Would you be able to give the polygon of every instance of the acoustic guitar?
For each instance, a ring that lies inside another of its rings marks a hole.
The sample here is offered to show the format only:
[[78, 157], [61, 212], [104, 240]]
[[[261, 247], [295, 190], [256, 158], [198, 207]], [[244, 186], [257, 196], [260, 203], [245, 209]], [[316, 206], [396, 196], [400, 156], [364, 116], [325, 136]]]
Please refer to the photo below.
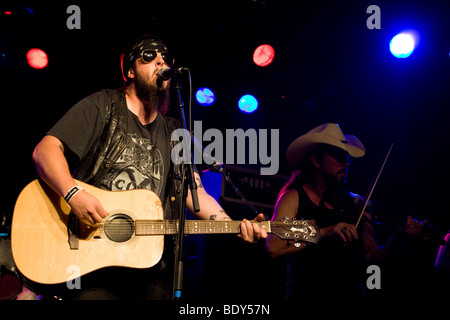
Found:
[[[44, 182], [40, 180], [34, 180], [22, 190], [16, 202], [11, 227], [11, 247], [16, 266], [25, 277], [35, 282], [47, 284], [63, 283], [101, 268], [113, 266], [136, 268], [148, 268], [154, 266], [162, 256], [164, 244], [164, 235], [177, 233], [179, 221], [175, 220], [164, 220], [162, 203], [157, 195], [152, 191], [140, 189], [127, 191], [106, 191], [79, 181], [76, 183], [97, 198], [109, 214], [101, 223], [94, 225], [79, 220], [71, 211], [70, 206]], [[255, 221], [269, 233], [273, 233], [285, 240], [292, 240], [316, 244], [321, 236], [314, 220]], [[227, 234], [240, 233], [240, 221], [186, 220], [185, 227], [185, 234]]]

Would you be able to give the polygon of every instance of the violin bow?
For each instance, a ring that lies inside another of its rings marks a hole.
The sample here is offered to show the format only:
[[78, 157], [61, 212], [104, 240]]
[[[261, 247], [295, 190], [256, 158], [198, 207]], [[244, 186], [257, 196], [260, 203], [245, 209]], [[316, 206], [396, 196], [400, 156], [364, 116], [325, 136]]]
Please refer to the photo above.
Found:
[[373, 192], [379, 179], [392, 150], [393, 146], [394, 146], [394, 142], [392, 142], [386, 156], [380, 169], [371, 187], [365, 200], [364, 199], [364, 204], [361, 211], [355, 224], [355, 228], [358, 228], [359, 224], [372, 195]]

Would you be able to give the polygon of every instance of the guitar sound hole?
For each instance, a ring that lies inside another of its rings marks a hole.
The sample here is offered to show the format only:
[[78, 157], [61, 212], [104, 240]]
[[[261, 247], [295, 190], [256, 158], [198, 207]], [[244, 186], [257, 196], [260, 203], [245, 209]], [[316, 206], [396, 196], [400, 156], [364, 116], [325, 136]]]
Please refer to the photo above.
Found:
[[125, 214], [115, 214], [108, 217], [109, 218], [105, 221], [104, 230], [105, 235], [112, 241], [121, 243], [128, 241], [133, 237], [135, 228], [134, 227], [134, 223], [133, 219], [129, 216]]

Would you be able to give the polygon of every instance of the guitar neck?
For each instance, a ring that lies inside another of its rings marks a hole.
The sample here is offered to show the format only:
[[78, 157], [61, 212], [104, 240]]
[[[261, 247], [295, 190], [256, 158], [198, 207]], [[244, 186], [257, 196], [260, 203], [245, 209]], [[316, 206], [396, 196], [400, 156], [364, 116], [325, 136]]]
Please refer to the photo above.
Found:
[[[227, 220], [223, 221], [207, 220], [185, 220], [185, 234], [235, 234], [240, 233], [241, 229], [240, 227], [241, 221], [237, 221]], [[162, 235], [175, 234], [178, 232], [179, 220], [136, 220], [136, 236], [157, 235]], [[261, 222], [251, 222], [254, 223], [258, 223], [260, 227], [265, 229], [269, 233], [271, 232], [270, 221], [263, 221]]]

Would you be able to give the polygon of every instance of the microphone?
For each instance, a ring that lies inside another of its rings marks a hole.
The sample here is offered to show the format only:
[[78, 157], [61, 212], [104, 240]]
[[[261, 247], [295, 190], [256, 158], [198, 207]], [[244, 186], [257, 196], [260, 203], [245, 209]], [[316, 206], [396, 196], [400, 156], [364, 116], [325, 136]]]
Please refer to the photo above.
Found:
[[192, 139], [195, 149], [202, 153], [203, 157], [205, 161], [207, 170], [218, 173], [221, 173], [223, 170], [223, 163], [213, 157], [212, 156], [209, 152], [202, 147], [202, 145], [198, 139], [193, 135], [192, 134]]
[[187, 70], [188, 69], [183, 67], [177, 68], [172, 68], [162, 67], [158, 72], [158, 76], [164, 81], [165, 81], [169, 80], [172, 76], [180, 74], [185, 70]]

